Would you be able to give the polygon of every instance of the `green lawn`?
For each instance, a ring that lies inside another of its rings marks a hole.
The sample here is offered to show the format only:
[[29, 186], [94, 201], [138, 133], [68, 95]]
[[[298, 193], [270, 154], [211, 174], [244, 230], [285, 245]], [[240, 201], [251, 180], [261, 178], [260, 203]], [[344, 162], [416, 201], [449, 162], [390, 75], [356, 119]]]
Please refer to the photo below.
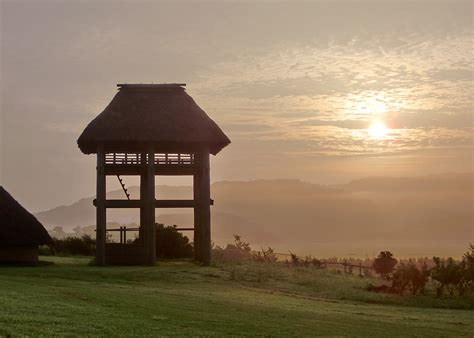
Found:
[[[363, 290], [367, 281], [359, 278], [336, 275], [323, 270], [309, 278], [303, 277], [305, 272], [291, 271], [288, 276], [280, 276], [283, 270], [273, 271], [237, 268], [200, 267], [188, 262], [159, 262], [156, 267], [102, 267], [88, 266], [88, 258], [73, 258], [43, 257], [43, 260], [54, 261], [53, 265], [34, 267], [0, 267], [0, 335], [61, 335], [237, 335], [311, 335], [432, 336], [472, 336], [474, 332], [474, 310], [433, 308], [422, 298], [418, 308], [413, 300], [400, 300], [400, 296], [390, 296], [372, 294]], [[461, 307], [469, 307], [472, 297], [459, 303]], [[453, 306], [450, 300], [446, 300], [445, 306]]]

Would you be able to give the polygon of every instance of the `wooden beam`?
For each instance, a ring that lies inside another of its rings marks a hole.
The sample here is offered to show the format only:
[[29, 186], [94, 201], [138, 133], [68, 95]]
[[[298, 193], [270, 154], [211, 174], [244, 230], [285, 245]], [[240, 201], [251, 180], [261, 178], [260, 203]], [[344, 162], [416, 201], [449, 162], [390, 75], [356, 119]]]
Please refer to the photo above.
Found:
[[[196, 204], [197, 203], [193, 200], [155, 200], [155, 208], [194, 208]], [[209, 199], [209, 205], [213, 205], [214, 201], [211, 199]]]
[[[122, 199], [115, 199], [111, 200], [105, 200], [105, 204], [106, 208], [137, 208], [144, 209], [145, 202], [141, 200], [135, 199], [128, 200]], [[197, 203], [193, 200], [154, 200], [154, 208], [194, 208]], [[209, 205], [213, 205], [214, 202], [211, 198], [209, 201]], [[97, 200], [93, 200], [93, 206], [97, 206]]]
[[114, 209], [121, 208], [141, 208], [145, 204], [140, 200], [134, 199], [130, 200], [120, 199], [116, 199], [112, 200], [106, 200], [104, 205], [108, 208], [116, 208]]
[[[194, 164], [184, 164], [180, 165], [176, 164], [167, 165], [161, 164], [159, 165], [155, 165], [155, 175], [160, 176], [178, 176], [193, 175], [195, 171], [197, 166]], [[123, 164], [125, 165], [117, 164], [109, 164], [105, 166], [105, 171], [106, 175], [110, 175], [137, 176], [142, 175], [147, 172], [146, 166], [141, 165]]]
[[106, 234], [106, 208], [105, 204], [106, 196], [106, 176], [104, 170], [105, 157], [105, 153], [102, 145], [99, 145], [97, 152], [97, 165], [96, 169], [97, 171], [96, 194], [97, 197], [96, 202], [96, 265], [106, 265], [105, 256]]

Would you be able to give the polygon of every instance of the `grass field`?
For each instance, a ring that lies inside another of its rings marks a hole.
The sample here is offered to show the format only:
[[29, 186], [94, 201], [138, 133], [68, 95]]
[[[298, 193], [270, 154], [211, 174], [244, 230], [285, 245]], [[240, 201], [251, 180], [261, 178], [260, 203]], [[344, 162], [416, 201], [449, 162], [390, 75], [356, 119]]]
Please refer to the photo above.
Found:
[[88, 265], [89, 258], [42, 257], [55, 264], [36, 267], [0, 267], [0, 335], [47, 335], [101, 335], [105, 336], [118, 335], [294, 335], [436, 336], [472, 336], [474, 332], [473, 298], [433, 300], [431, 296], [407, 297], [374, 294], [363, 290], [369, 281], [358, 277], [338, 275], [327, 271], [308, 272], [260, 266], [200, 267], [188, 262], [159, 262], [156, 267], [97, 267]]

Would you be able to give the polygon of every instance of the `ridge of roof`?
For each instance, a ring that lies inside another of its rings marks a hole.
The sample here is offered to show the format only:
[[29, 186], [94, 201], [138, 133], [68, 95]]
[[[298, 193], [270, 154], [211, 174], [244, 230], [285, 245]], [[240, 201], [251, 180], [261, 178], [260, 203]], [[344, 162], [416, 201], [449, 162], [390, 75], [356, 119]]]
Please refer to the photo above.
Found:
[[0, 216], [1, 220], [0, 229], [0, 247], [5, 246], [23, 246], [49, 244], [54, 242], [42, 224], [13, 197], [3, 186], [0, 186]]

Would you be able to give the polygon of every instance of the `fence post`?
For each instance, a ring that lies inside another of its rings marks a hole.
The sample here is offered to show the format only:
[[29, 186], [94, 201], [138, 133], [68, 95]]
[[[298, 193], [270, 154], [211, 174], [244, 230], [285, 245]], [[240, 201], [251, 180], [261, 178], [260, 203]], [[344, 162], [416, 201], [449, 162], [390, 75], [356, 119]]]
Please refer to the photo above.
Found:
[[359, 276], [362, 277], [362, 265], [360, 261], [359, 264]]
[[344, 272], [346, 275], [347, 269], [347, 262], [345, 258], [344, 260], [344, 264], [343, 262], [344, 268]]

